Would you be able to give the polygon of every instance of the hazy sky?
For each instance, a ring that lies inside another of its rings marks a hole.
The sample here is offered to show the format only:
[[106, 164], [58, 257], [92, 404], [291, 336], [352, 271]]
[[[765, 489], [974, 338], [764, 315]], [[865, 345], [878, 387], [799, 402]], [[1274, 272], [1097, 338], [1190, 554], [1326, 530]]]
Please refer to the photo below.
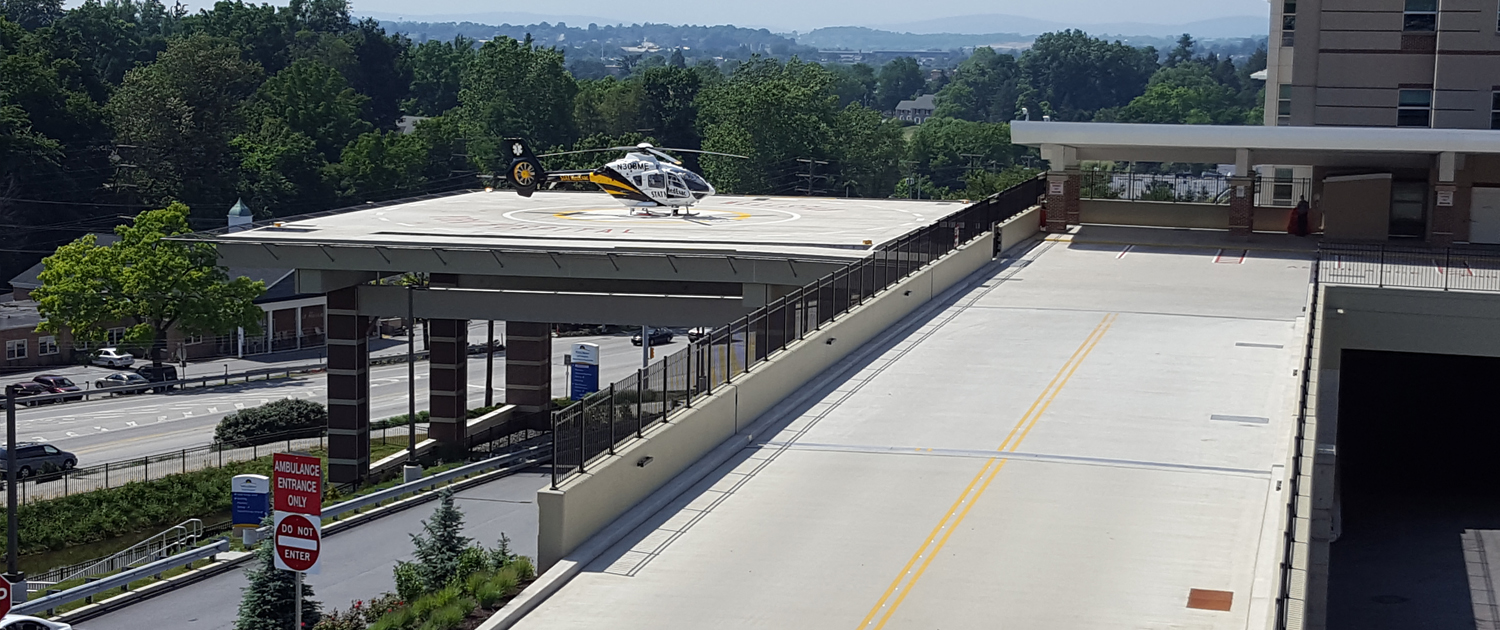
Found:
[[[408, 0], [353, 0], [355, 10], [399, 14], [403, 16], [506, 12], [526, 12], [538, 14], [593, 16], [620, 21], [765, 26], [806, 30], [822, 26], [896, 24], [934, 18], [979, 14], [1009, 14], [1081, 25], [1108, 22], [1137, 22], [1175, 24], [1219, 17], [1269, 15], [1267, 0], [926, 0], [917, 3], [910, 0], [745, 0], [733, 2], [722, 0], [658, 0], [627, 2], [616, 0], [556, 0], [545, 3], [517, 3], [492, 0], [430, 0], [415, 3]], [[213, 0], [184, 0], [194, 8], [211, 5]]]

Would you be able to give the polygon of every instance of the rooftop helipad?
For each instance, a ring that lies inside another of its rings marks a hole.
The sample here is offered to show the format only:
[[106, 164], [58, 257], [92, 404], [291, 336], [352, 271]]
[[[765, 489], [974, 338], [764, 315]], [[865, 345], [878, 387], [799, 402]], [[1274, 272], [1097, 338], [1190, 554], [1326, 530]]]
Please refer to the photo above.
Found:
[[540, 192], [527, 199], [508, 191], [468, 193], [285, 221], [281, 224], [215, 236], [215, 240], [228, 243], [249, 243], [478, 248], [507, 250], [594, 251], [657, 253], [728, 253], [846, 258], [863, 256], [871, 249], [966, 207], [964, 202], [784, 197], [714, 197], [693, 208], [691, 216], [674, 216], [658, 207], [649, 214], [634, 212], [601, 193]]

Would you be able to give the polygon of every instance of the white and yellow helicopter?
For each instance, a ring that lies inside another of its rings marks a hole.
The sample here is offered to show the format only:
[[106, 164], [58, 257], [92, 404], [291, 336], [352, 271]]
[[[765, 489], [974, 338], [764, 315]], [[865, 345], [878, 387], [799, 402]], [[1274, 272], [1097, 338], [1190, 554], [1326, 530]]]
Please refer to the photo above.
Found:
[[[657, 148], [648, 143], [627, 146], [534, 155], [525, 140], [507, 139], [506, 144], [513, 157], [506, 177], [522, 196], [529, 197], [542, 185], [559, 182], [585, 182], [594, 184], [628, 207], [632, 215], [639, 213], [663, 217], [652, 208], [671, 208], [671, 215], [687, 214], [691, 217], [690, 206], [714, 194], [716, 190], [701, 176], [681, 166], [682, 162], [663, 151], [704, 154], [747, 159], [743, 156], [701, 150]], [[625, 156], [592, 170], [545, 171], [538, 158], [573, 154], [612, 151], [626, 151]]]

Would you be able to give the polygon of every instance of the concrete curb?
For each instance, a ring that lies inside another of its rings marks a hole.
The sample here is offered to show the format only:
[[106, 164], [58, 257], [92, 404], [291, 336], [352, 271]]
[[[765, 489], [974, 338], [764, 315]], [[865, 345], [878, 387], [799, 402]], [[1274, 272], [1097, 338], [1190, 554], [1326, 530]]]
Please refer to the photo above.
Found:
[[[111, 598], [51, 618], [56, 621], [72, 624], [91, 619], [126, 607], [130, 605], [227, 572], [253, 559], [254, 554], [250, 552], [228, 552], [220, 556], [234, 556], [133, 591], [126, 592]], [[534, 468], [539, 462], [520, 462], [515, 466], [489, 472], [426, 491], [325, 525], [323, 529], [325, 537], [334, 535], [367, 522], [437, 499], [439, 489], [446, 488], [460, 491]]]
[[[912, 322], [928, 319], [948, 306], [956, 296], [971, 290], [1009, 261], [993, 260], [904, 317], [851, 354], [845, 357], [759, 417], [747, 428], [719, 445], [591, 538], [572, 553], [560, 560], [475, 630], [504, 630], [512, 627], [563, 587], [589, 564], [642, 524], [731, 459], [759, 435], [782, 422], [787, 414], [802, 406], [811, 398], [864, 362], [895, 337], [907, 334]], [[736, 386], [731, 383], [714, 395], [736, 395]]]

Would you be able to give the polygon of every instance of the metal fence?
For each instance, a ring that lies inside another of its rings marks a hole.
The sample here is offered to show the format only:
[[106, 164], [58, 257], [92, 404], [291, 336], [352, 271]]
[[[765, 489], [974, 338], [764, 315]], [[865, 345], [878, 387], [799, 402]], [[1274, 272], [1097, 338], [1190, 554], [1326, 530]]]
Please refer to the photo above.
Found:
[[645, 430], [747, 372], [761, 362], [949, 252], [993, 230], [996, 225], [1036, 205], [1045, 188], [1045, 178], [1027, 181], [875, 249], [869, 256], [817, 280], [691, 343], [687, 347], [553, 414], [553, 488], [567, 475], [584, 471], [592, 459], [610, 453], [626, 441], [641, 437]]
[[1322, 261], [1319, 281], [1329, 284], [1346, 284], [1385, 287], [1491, 292], [1500, 291], [1500, 251], [1375, 245], [1324, 244], [1319, 252]]
[[[1141, 172], [1133, 170], [1104, 170], [1094, 169], [1081, 172], [1081, 199], [1217, 204], [1227, 206], [1233, 193], [1232, 176], [1216, 172], [1207, 172], [1196, 174]], [[1312, 180], [1301, 178], [1268, 178], [1256, 177], [1253, 184], [1254, 204], [1259, 207], [1293, 207], [1302, 199], [1311, 199]]]
[[1312, 399], [1311, 394], [1311, 377], [1313, 366], [1313, 354], [1318, 332], [1320, 297], [1320, 269], [1325, 262], [1315, 256], [1310, 274], [1311, 290], [1311, 300], [1308, 313], [1308, 326], [1303, 349], [1304, 356], [1301, 367], [1298, 411], [1292, 444], [1293, 450], [1286, 491], [1287, 505], [1280, 568], [1280, 581], [1277, 599], [1277, 628], [1281, 630], [1289, 627], [1291, 616], [1291, 599], [1294, 589], [1293, 581], [1296, 577], [1293, 566], [1295, 555], [1297, 524], [1302, 497], [1303, 465], [1306, 425]]
[[27, 576], [26, 587], [29, 592], [45, 591], [62, 582], [112, 573], [171, 556], [196, 546], [204, 531], [201, 519], [189, 519], [128, 548], [106, 557], [66, 566], [54, 568], [46, 572]]
[[[17, 494], [20, 503], [63, 497], [73, 494], [117, 487], [131, 482], [146, 481], [197, 470], [222, 467], [226, 464], [252, 460], [269, 454], [323, 447], [324, 427], [286, 432], [233, 442], [216, 442], [207, 445], [164, 452], [92, 466], [62, 470], [42, 470], [18, 481]], [[5, 496], [0, 493], [0, 505], [4, 505]]]

